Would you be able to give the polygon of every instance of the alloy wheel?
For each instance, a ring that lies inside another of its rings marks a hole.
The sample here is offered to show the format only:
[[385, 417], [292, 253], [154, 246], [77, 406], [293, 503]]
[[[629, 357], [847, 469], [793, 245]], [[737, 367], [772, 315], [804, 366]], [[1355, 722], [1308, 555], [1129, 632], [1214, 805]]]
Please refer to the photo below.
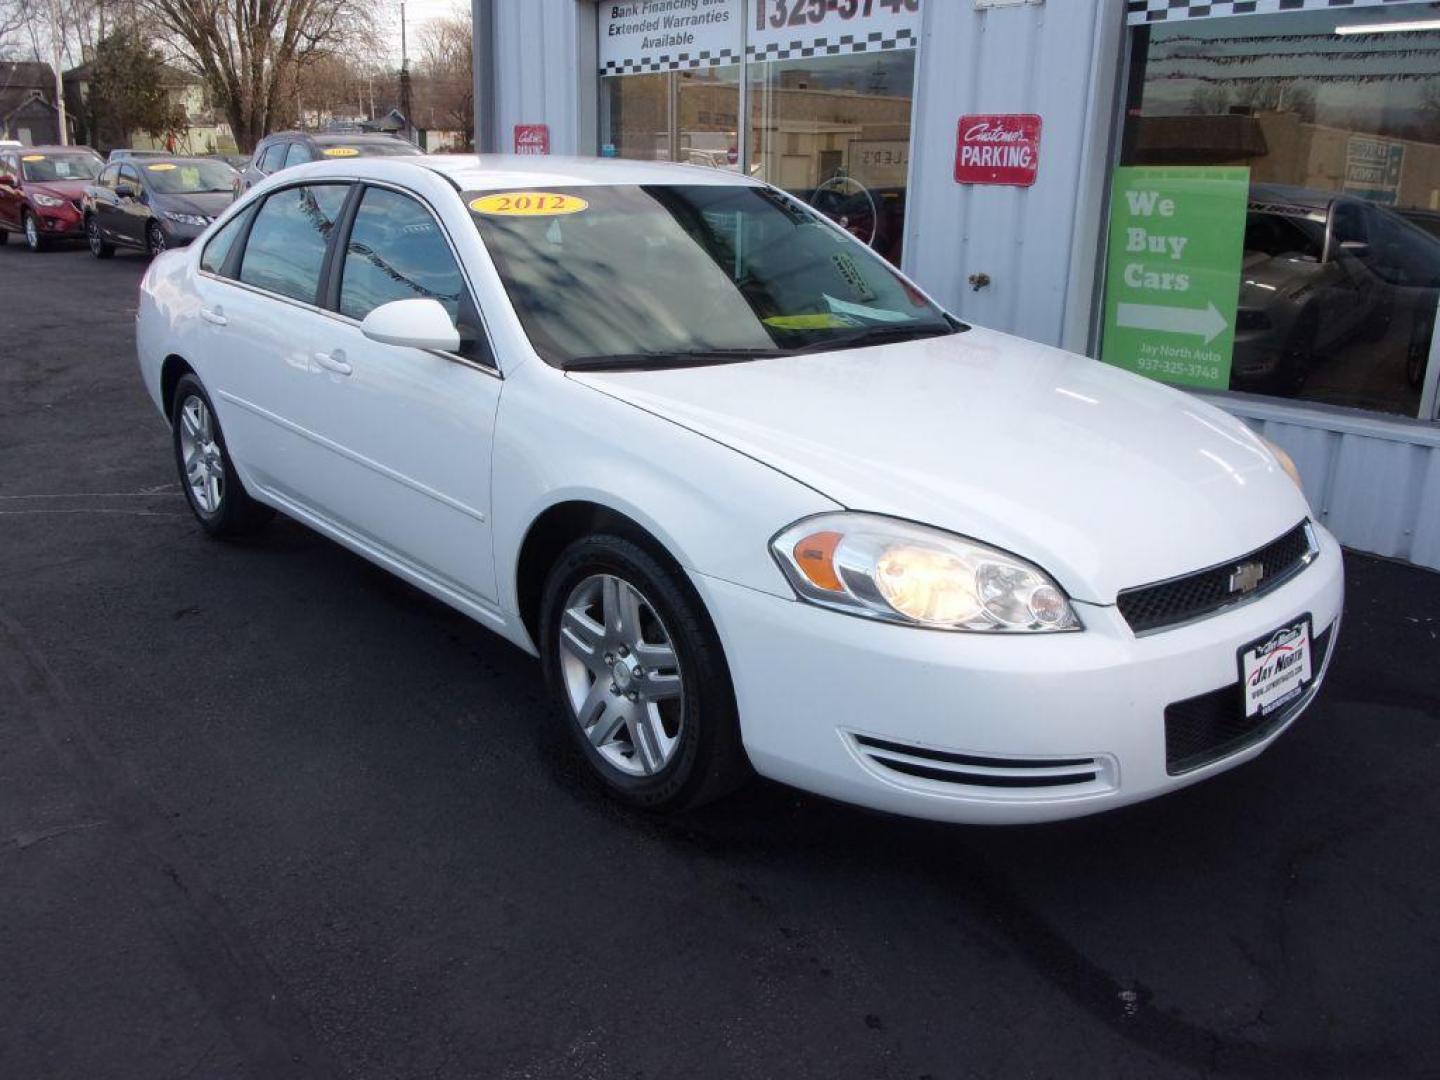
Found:
[[96, 219], [92, 217], [87, 219], [86, 226], [87, 236], [91, 252], [98, 257], [102, 254], [103, 242]]
[[166, 249], [166, 242], [163, 230], [152, 224], [148, 232], [148, 242], [149, 252], [152, 257], [162, 254]]
[[653, 605], [634, 585], [612, 574], [594, 574], [578, 582], [564, 604], [557, 641], [563, 685], [577, 723], [593, 748], [610, 766], [631, 777], [656, 775], [672, 760], [679, 746], [684, 713], [683, 681], [672, 639]]
[[34, 215], [26, 213], [24, 221], [24, 230], [27, 243], [31, 250], [38, 250], [40, 243], [38, 228]]
[[192, 498], [203, 513], [213, 515], [219, 512], [223, 503], [225, 482], [223, 453], [215, 436], [215, 425], [209, 407], [200, 397], [191, 394], [183, 402], [180, 420], [180, 445], [187, 480]]

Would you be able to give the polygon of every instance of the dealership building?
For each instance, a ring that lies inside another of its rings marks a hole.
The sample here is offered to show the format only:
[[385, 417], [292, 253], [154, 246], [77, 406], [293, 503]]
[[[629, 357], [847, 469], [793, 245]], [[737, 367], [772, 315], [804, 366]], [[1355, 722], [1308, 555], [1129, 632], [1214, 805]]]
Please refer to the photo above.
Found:
[[1288, 450], [1300, 467], [1315, 515], [1350, 546], [1440, 569], [1440, 347], [1435, 332], [1440, 294], [1440, 4], [1408, 0], [639, 0], [473, 0], [480, 149], [676, 161], [766, 179], [829, 215], [905, 271], [961, 318], [1078, 352], [1201, 393]]

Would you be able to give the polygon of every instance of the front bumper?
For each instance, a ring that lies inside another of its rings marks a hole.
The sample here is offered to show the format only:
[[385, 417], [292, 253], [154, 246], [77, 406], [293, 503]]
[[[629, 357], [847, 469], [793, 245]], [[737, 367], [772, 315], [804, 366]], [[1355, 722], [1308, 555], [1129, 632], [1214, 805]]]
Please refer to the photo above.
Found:
[[172, 247], [179, 247], [186, 246], [199, 237], [208, 226], [177, 222], [158, 216], [156, 220], [165, 233], [167, 246]]
[[[1184, 787], [1257, 756], [1290, 725], [1312, 698], [1335, 646], [1343, 600], [1343, 567], [1337, 542], [1316, 526], [1321, 551], [1313, 564], [1275, 592], [1188, 625], [1136, 638], [1114, 606], [1075, 605], [1087, 629], [1077, 633], [995, 636], [939, 632], [864, 620], [776, 597], [702, 575], [693, 576], [720, 634], [733, 675], [746, 751], [760, 774], [829, 797], [890, 812], [945, 821], [1001, 824], [1045, 821], [1096, 813]], [[1307, 612], [1317, 639], [1328, 630], [1328, 647], [1309, 696], [1240, 749], [1177, 776], [1167, 771], [1166, 708], [1237, 683], [1237, 649]], [[957, 770], [985, 776], [984, 786], [935, 778]], [[886, 757], [910, 771], [885, 767]]]
[[41, 235], [56, 239], [83, 239], [85, 235], [83, 215], [70, 204], [59, 207], [44, 207], [36, 205], [31, 205], [31, 212], [35, 217]]

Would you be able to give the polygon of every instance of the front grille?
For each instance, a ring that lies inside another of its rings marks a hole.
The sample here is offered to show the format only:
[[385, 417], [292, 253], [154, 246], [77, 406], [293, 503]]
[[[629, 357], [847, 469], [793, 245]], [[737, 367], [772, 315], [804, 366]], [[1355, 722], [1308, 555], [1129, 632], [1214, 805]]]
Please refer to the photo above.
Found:
[[1099, 779], [1103, 765], [1094, 758], [1054, 758], [1048, 759], [998, 758], [940, 750], [857, 734], [852, 737], [862, 755], [874, 765], [906, 776], [952, 784], [992, 788], [1049, 788], [1089, 783]]
[[[1284, 725], [1311, 698], [1309, 691], [1289, 707], [1271, 716], [1245, 716], [1241, 684], [1237, 681], [1229, 686], [1172, 704], [1165, 709], [1166, 768], [1170, 776], [1187, 772], [1239, 751], [1263, 739]], [[1333, 624], [1314, 637], [1314, 656], [1312, 673], [1317, 681], [1325, 665], [1332, 639]]]
[[[1166, 581], [1122, 591], [1117, 600], [1119, 611], [1136, 634], [1152, 632], [1213, 613], [1231, 605], [1265, 595], [1282, 584], [1310, 563], [1317, 551], [1307, 520], [1276, 540], [1250, 553], [1206, 569]], [[1231, 592], [1231, 575], [1245, 563], [1257, 563], [1264, 569], [1258, 587], [1247, 593]]]

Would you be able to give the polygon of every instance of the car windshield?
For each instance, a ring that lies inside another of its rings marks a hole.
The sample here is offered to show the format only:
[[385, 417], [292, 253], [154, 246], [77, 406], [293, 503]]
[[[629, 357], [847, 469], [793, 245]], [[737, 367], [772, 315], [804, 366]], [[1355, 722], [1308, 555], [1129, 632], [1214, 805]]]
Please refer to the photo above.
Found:
[[103, 164], [97, 157], [86, 154], [24, 155], [21, 160], [24, 180], [32, 182], [91, 180], [97, 177]]
[[377, 139], [368, 141], [363, 140], [340, 142], [317, 142], [320, 153], [325, 158], [348, 157], [369, 157], [382, 156], [417, 155], [421, 153], [419, 147], [400, 139]]
[[228, 193], [233, 190], [235, 171], [225, 164], [217, 161], [162, 161], [153, 163], [147, 162], [139, 165], [144, 171], [149, 186], [158, 194], [192, 194], [222, 192]]
[[949, 334], [960, 328], [864, 245], [807, 208], [773, 189], [750, 185], [548, 187], [542, 192], [468, 192], [464, 196], [532, 344], [547, 362], [564, 368], [647, 367], [724, 362]]

